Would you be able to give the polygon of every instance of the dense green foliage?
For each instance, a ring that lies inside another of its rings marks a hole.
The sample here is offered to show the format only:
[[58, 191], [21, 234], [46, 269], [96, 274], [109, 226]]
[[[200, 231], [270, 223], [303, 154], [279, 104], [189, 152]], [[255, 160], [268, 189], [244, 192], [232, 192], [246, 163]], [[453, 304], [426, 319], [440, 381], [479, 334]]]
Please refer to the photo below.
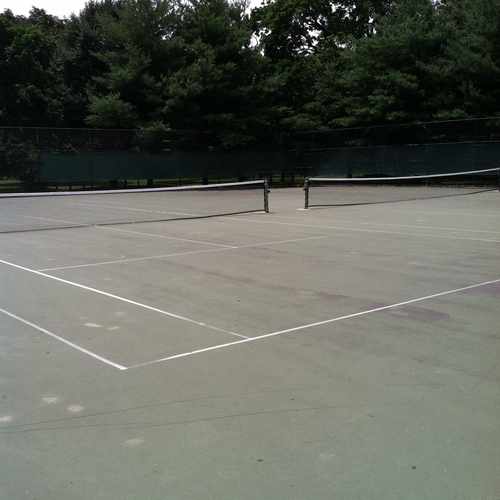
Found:
[[328, 127], [393, 123], [499, 114], [500, 110], [500, 0], [266, 0], [260, 7], [250, 10], [244, 0], [91, 0], [79, 15], [60, 20], [34, 8], [29, 17], [15, 16], [8, 10], [0, 14], [0, 125], [16, 125], [112, 128], [141, 128], [146, 141], [155, 141], [158, 134], [172, 129], [193, 131], [211, 138], [208, 142], [215, 147], [231, 148], [279, 140], [280, 135], [289, 131]]

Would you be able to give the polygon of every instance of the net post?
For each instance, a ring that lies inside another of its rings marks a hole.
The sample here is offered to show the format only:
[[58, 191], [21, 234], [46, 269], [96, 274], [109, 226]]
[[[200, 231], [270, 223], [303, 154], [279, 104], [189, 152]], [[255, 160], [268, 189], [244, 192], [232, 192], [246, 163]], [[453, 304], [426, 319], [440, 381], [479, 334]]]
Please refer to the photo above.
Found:
[[269, 192], [270, 194], [269, 182], [267, 178], [265, 178], [264, 181], [264, 209], [265, 213], [269, 213]]
[[308, 209], [309, 207], [309, 194], [310, 182], [308, 177], [306, 177], [304, 183], [304, 191], [305, 195], [304, 200], [304, 209]]
[[497, 187], [497, 188], [500, 193], [500, 168], [498, 168], [496, 173]]

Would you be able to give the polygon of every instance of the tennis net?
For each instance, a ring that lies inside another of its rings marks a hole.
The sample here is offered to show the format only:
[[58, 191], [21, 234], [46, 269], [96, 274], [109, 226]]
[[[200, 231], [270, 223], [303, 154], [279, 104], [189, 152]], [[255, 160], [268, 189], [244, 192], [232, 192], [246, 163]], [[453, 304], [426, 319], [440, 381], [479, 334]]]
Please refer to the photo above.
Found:
[[327, 178], [319, 177], [306, 179], [304, 187], [305, 195], [304, 208], [323, 206], [342, 206], [383, 203], [406, 201], [476, 194], [500, 189], [500, 168], [494, 168], [464, 172], [398, 177]]
[[12, 193], [0, 195], [0, 233], [12, 233], [41, 230], [138, 223], [202, 218], [264, 211], [269, 212], [268, 196], [269, 190], [266, 180], [244, 182], [163, 188], [37, 193]]

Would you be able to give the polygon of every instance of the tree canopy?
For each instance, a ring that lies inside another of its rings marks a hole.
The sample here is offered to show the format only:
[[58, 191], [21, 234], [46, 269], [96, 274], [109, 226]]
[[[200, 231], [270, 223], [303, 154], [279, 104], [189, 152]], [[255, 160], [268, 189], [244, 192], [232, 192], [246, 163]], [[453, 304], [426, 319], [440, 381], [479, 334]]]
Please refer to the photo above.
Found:
[[90, 0], [79, 14], [60, 20], [35, 7], [27, 17], [14, 15], [8, 9], [0, 14], [0, 126], [44, 126], [167, 129], [187, 130], [209, 135], [213, 147], [230, 148], [275, 141], [283, 132], [344, 126], [366, 125], [493, 115], [500, 113], [500, 0], [268, 0], [252, 10], [244, 0]]

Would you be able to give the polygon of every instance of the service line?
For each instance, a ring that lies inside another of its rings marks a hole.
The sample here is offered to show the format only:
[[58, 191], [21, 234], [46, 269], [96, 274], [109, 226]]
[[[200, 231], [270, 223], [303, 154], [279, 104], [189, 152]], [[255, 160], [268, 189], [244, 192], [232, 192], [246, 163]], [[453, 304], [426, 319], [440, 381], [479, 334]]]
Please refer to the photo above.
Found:
[[183, 353], [177, 354], [154, 360], [133, 365], [127, 368], [130, 369], [148, 366], [181, 358], [189, 357], [198, 354], [227, 348], [235, 345], [253, 342], [268, 338], [304, 330], [319, 326], [350, 319], [365, 316], [374, 313], [392, 309], [437, 298], [470, 290], [494, 284], [500, 283], [500, 279], [496, 279], [449, 290], [440, 292], [429, 295], [411, 299], [405, 301], [370, 309], [358, 312], [308, 324], [302, 325], [287, 329], [277, 331], [237, 341], [220, 344], [205, 348]]
[[[162, 259], [172, 257], [218, 252], [250, 248], [254, 248], [293, 243], [313, 240], [330, 238], [332, 236], [323, 235], [318, 236], [314, 236], [294, 239], [280, 240], [261, 242], [237, 246], [225, 246], [222, 248], [217, 248], [179, 252], [167, 254], [154, 255], [141, 257], [123, 258], [114, 260], [102, 261], [92, 263], [80, 264], [38, 269], [41, 272], [67, 270], [107, 265], [128, 263]], [[142, 234], [149, 234], [147, 233], [139, 233]]]
[[225, 248], [237, 248], [233, 245], [229, 245], [220, 243], [211, 242], [203, 240], [197, 240], [185, 238], [166, 235], [158, 233], [152, 233], [125, 229], [108, 226], [99, 226], [97, 225], [93, 227], [96, 229], [125, 233], [145, 237], [143, 236], [165, 239], [181, 241], [204, 245]]

